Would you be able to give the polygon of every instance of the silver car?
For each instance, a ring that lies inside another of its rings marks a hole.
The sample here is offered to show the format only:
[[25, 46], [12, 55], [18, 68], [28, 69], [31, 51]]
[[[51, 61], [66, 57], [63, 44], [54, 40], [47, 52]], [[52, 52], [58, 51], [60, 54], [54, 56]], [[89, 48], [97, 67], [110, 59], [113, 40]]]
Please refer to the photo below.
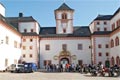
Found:
[[24, 72], [24, 65], [22, 64], [11, 64], [7, 69], [7, 71], [14, 72], [19, 72], [17, 73], [21, 72]]

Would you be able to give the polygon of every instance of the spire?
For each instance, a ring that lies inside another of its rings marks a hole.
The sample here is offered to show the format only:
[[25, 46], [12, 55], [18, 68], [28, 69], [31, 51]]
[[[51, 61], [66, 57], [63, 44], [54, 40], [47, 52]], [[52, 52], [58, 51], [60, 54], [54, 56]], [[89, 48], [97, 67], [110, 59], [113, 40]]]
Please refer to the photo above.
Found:
[[[58, 9], [55, 10], [70, 10], [74, 11], [74, 9], [71, 9], [67, 4], [63, 3]], [[65, 1], [66, 0], [64, 0], [64, 1]]]

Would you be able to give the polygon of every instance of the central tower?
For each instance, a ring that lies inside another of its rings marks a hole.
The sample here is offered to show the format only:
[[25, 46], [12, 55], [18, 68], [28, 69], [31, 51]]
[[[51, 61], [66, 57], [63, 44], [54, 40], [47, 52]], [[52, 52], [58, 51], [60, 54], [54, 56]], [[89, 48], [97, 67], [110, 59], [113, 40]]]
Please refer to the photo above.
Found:
[[56, 33], [59, 34], [72, 34], [73, 32], [73, 17], [74, 9], [72, 9], [69, 7], [64, 3], [59, 7], [59, 8], [55, 10], [55, 14], [56, 24]]

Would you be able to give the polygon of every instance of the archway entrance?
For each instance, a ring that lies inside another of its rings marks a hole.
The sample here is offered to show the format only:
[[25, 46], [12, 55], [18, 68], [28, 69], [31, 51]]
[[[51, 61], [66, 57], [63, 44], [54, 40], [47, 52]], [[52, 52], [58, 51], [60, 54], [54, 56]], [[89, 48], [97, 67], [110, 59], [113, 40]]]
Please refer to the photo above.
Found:
[[68, 64], [69, 63], [69, 59], [67, 58], [63, 58], [60, 60], [60, 64]]

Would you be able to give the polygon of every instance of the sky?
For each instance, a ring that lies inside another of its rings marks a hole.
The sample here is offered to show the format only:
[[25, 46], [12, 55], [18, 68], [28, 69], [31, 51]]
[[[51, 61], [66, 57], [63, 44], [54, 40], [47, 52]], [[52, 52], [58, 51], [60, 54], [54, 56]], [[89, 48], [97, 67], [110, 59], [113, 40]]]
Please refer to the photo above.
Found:
[[43, 27], [55, 27], [56, 25], [55, 17], [54, 12], [54, 10], [60, 7], [64, 2], [71, 8], [75, 10], [74, 14], [73, 25], [76, 26], [88, 26], [97, 16], [97, 15], [101, 14], [102, 15], [110, 15], [114, 14], [116, 10], [120, 7], [120, 0], [0, 0], [1, 3], [5, 6], [6, 12], [6, 17], [18, 17], [20, 11], [21, 12], [23, 13], [23, 16], [33, 16], [34, 19], [38, 21], [42, 28]]

